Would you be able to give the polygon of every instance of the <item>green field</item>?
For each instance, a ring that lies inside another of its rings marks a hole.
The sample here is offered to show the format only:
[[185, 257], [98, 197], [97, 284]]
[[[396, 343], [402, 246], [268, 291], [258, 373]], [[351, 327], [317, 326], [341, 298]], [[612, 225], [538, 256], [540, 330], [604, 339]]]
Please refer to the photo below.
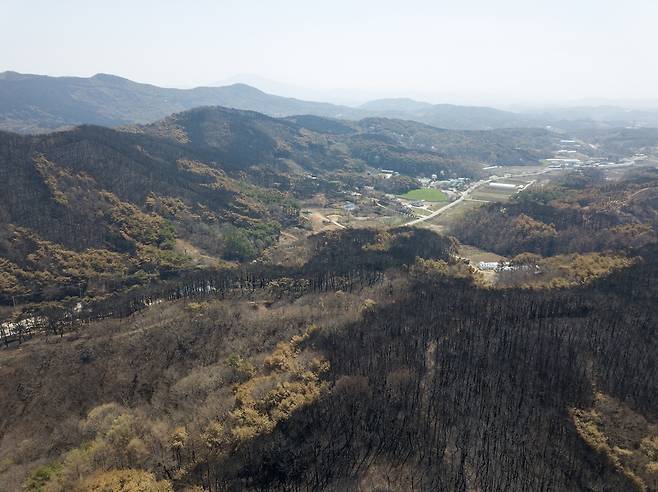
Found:
[[440, 190], [431, 188], [422, 188], [418, 189], [412, 190], [400, 196], [403, 198], [410, 200], [425, 200], [431, 202], [436, 202], [447, 201], [447, 195]]

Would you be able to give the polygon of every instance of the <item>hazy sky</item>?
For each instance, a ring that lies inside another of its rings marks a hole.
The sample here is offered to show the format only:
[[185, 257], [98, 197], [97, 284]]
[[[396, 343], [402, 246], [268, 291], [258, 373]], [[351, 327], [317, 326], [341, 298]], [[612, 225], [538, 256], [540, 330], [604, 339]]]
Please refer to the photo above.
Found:
[[520, 102], [593, 98], [658, 98], [658, 0], [395, 0], [267, 0], [156, 0], [0, 0], [0, 69], [40, 74], [89, 76], [99, 72], [112, 73], [139, 81], [168, 86], [195, 86], [223, 80], [237, 74], [255, 74], [288, 84], [359, 97], [392, 95], [421, 97], [438, 102]]

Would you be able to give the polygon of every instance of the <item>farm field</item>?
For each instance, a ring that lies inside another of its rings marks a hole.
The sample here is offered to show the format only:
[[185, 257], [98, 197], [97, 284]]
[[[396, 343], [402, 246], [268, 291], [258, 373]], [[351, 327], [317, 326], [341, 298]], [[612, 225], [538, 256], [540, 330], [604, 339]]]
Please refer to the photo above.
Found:
[[444, 227], [449, 227], [456, 222], [462, 220], [467, 213], [482, 206], [483, 202], [471, 201], [465, 200], [441, 214], [427, 221], [431, 224]]
[[447, 201], [448, 197], [443, 191], [431, 188], [421, 188], [412, 190], [400, 196], [403, 198], [410, 200], [423, 200], [431, 202], [440, 202]]
[[508, 201], [513, 194], [516, 193], [516, 190], [505, 190], [497, 189], [492, 187], [486, 186], [479, 189], [472, 193], [470, 197], [471, 199], [495, 202], [504, 202]]

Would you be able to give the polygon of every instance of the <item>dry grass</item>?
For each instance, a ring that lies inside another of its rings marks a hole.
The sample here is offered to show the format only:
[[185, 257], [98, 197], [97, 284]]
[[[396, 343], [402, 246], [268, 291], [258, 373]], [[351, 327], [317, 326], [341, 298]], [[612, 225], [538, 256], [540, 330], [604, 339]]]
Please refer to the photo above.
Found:
[[470, 212], [479, 208], [485, 204], [481, 202], [471, 201], [466, 200], [461, 202], [457, 205], [447, 210], [434, 218], [429, 220], [431, 224], [449, 227], [463, 219], [464, 216]]
[[658, 489], [658, 426], [611, 396], [597, 392], [593, 407], [587, 410], [573, 409], [571, 413], [577, 431], [583, 440], [596, 451], [606, 455], [618, 470], [629, 478], [642, 491], [654, 491]]
[[515, 194], [517, 190], [502, 190], [494, 188], [487, 186], [480, 188], [472, 194], [471, 193], [470, 198], [477, 200], [481, 200], [493, 202], [505, 202], [509, 201], [510, 197]]
[[228, 263], [210, 255], [202, 250], [202, 249], [185, 240], [178, 238], [175, 242], [174, 248], [176, 252], [191, 258], [194, 264], [211, 267], [219, 267]]
[[459, 255], [466, 258], [470, 259], [472, 264], [476, 264], [482, 261], [489, 262], [497, 262], [506, 260], [507, 258], [492, 252], [486, 251], [471, 245], [463, 244], [459, 246]]
[[[362, 316], [362, 307], [368, 298], [384, 306], [401, 288], [392, 289], [388, 282], [357, 293], [333, 292], [274, 302], [268, 299], [266, 290], [257, 298], [241, 300], [219, 300], [210, 298], [193, 302], [186, 300], [160, 303], [127, 319], [109, 319], [92, 323], [81, 332], [54, 339], [36, 338], [18, 348], [0, 351], [0, 394], [10, 395], [19, 392], [19, 397], [0, 399], [0, 411], [5, 422], [12, 422], [3, 431], [0, 441], [0, 490], [19, 490], [27, 472], [58, 458], [59, 453], [79, 447], [83, 438], [79, 429], [88, 411], [103, 403], [116, 402], [136, 412], [141, 411], [165, 430], [185, 426], [191, 432], [202, 432], [197, 428], [235, 410], [235, 371], [230, 364], [230, 360], [242, 360], [256, 368], [262, 368], [281, 342], [289, 343], [313, 324], [321, 329], [334, 330]], [[300, 386], [300, 395], [309, 389]], [[300, 403], [295, 399], [290, 408]]]

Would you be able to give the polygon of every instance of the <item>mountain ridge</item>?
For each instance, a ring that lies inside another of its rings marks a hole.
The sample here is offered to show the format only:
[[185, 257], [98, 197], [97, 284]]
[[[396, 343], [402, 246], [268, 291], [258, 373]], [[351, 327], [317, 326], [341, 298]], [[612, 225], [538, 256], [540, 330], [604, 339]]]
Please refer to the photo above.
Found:
[[202, 106], [221, 106], [254, 111], [276, 117], [310, 115], [348, 120], [359, 120], [370, 117], [383, 117], [415, 121], [436, 127], [457, 130], [481, 130], [501, 128], [540, 127], [550, 126], [564, 130], [633, 126], [658, 127], [658, 112], [649, 110], [625, 110], [621, 108], [572, 108], [525, 112], [512, 112], [484, 106], [468, 106], [449, 104], [432, 104], [407, 98], [377, 99], [356, 107], [286, 97], [270, 94], [250, 85], [238, 83], [220, 87], [201, 86], [190, 89], [165, 88], [150, 84], [136, 82], [116, 75], [101, 73], [88, 77], [56, 77], [7, 71], [0, 74], [0, 129], [28, 134], [42, 133], [83, 124], [94, 124], [111, 127], [155, 122], [171, 114]]
[[135, 82], [119, 76], [100, 73], [88, 78], [80, 77], [53, 77], [5, 71], [0, 77], [0, 128], [19, 133], [41, 133], [83, 124], [97, 124], [105, 126], [115, 126], [156, 121], [171, 114], [200, 106], [217, 105], [261, 112], [274, 116], [285, 116], [310, 112], [325, 116], [341, 117], [357, 111], [351, 108], [336, 106], [326, 103], [317, 103], [270, 95], [245, 84], [237, 84], [221, 87], [199, 87], [192, 89], [162, 88], [154, 85]]

